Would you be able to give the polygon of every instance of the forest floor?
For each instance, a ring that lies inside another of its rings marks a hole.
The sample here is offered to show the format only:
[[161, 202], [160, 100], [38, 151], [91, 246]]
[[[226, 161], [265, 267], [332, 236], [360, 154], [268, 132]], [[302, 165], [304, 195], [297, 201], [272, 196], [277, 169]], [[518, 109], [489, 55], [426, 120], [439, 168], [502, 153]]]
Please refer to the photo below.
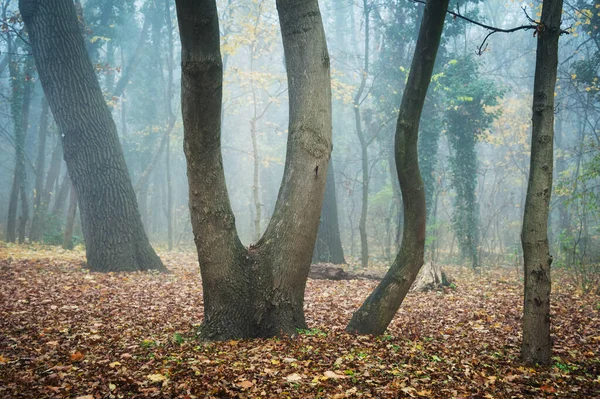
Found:
[[202, 343], [194, 338], [194, 326], [202, 320], [202, 291], [196, 259], [192, 253], [160, 253], [172, 273], [167, 275], [152, 273], [106, 274], [91, 273], [81, 267], [84, 257], [80, 252], [28, 246], [2, 246], [0, 250], [0, 398], [75, 398], [86, 399], [142, 397], [171, 398], [239, 397], [264, 398], [334, 398], [357, 397], [390, 398], [504, 398], [541, 397], [600, 398], [600, 296], [582, 294], [559, 273], [554, 273], [552, 300], [553, 365], [546, 367], [529, 367], [519, 361], [522, 300], [522, 279], [514, 269], [485, 270], [479, 275], [458, 267], [446, 268], [455, 279], [455, 288], [426, 293], [410, 293], [384, 337], [355, 336], [344, 333], [345, 323], [378, 282], [309, 280], [306, 293], [306, 316], [310, 329], [288, 338]]

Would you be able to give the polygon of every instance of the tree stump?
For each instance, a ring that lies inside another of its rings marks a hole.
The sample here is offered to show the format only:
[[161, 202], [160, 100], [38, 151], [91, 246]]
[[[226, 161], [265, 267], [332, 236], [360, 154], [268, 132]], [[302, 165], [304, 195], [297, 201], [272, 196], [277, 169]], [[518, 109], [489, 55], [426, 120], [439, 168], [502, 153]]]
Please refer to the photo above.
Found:
[[450, 286], [451, 282], [446, 274], [439, 265], [435, 265], [431, 262], [424, 265], [412, 289], [415, 292], [425, 292]]

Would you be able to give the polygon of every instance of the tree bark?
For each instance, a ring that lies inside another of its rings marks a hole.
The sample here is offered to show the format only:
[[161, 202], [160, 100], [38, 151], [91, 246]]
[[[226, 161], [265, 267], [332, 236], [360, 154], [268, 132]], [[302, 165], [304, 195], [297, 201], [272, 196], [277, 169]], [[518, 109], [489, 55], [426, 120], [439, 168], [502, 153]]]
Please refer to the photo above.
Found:
[[391, 321], [409, 290], [423, 264], [426, 223], [426, 213], [425, 192], [419, 169], [417, 146], [420, 117], [431, 78], [446, 14], [448, 0], [427, 0], [423, 18], [406, 87], [402, 99], [396, 129], [395, 145], [396, 159], [396, 167], [401, 187], [405, 219], [401, 248], [385, 277], [355, 313], [347, 326], [346, 330], [353, 333], [379, 335], [383, 333]]
[[551, 360], [550, 311], [550, 300], [551, 282], [550, 269], [552, 258], [549, 253], [547, 232], [548, 228], [548, 215], [552, 189], [553, 167], [554, 99], [558, 60], [558, 46], [563, 0], [546, 0], [543, 4], [536, 54], [536, 64], [534, 81], [531, 152], [530, 169], [521, 236], [524, 259], [525, 287], [523, 318], [523, 340], [521, 350], [522, 360], [529, 363], [549, 364]]
[[304, 291], [317, 232], [331, 147], [331, 101], [329, 59], [317, 0], [277, 0], [288, 77], [290, 114], [287, 155], [283, 178], [273, 216], [262, 238], [254, 245], [246, 249], [240, 242], [226, 189], [220, 144], [222, 87], [222, 66], [217, 8], [214, 0], [176, 0], [182, 48], [182, 107], [184, 127], [184, 148], [187, 161], [190, 209], [194, 234], [201, 270], [205, 311], [205, 318], [200, 330], [201, 338], [217, 340], [295, 334], [297, 328], [307, 328], [303, 311]]
[[330, 162], [327, 172], [326, 186], [318, 233], [312, 260], [315, 263], [321, 263], [344, 264], [346, 263], [341, 242], [339, 228], [335, 181], [334, 169], [332, 159]]
[[97, 78], [87, 53], [77, 20], [75, 6], [71, 0], [19, 0], [20, 10], [28, 32], [39, 76], [51, 109], [61, 133], [65, 160], [80, 205], [82, 228], [86, 244], [88, 267], [95, 271], [127, 271], [155, 269], [165, 271], [166, 269], [150, 245], [143, 228], [135, 196], [112, 116], [105, 102]]

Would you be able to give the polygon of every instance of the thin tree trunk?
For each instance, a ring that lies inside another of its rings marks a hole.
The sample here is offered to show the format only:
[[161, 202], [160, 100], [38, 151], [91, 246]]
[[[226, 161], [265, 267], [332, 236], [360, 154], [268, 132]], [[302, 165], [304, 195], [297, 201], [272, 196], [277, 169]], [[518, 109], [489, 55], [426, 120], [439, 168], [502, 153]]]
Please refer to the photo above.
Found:
[[361, 148], [362, 182], [362, 192], [361, 211], [359, 223], [359, 229], [361, 244], [361, 264], [364, 269], [368, 266], [369, 251], [366, 227], [368, 212], [369, 174], [369, 166], [368, 149], [369, 143], [362, 128], [362, 123], [360, 111], [360, 106], [363, 94], [366, 84], [367, 75], [369, 70], [369, 60], [370, 10], [367, 0], [363, 0], [365, 23], [365, 50], [364, 68], [361, 72], [361, 82], [358, 90], [354, 98], [354, 104], [355, 126], [360, 143]]
[[54, 192], [54, 188], [59, 178], [63, 153], [62, 150], [62, 146], [60, 138], [58, 138], [54, 149], [52, 155], [48, 171], [45, 185], [41, 194], [41, 200], [39, 208], [36, 208], [36, 215], [40, 216], [36, 219], [34, 214], [34, 221], [31, 226], [30, 237], [30, 241], [42, 241], [43, 237], [44, 227], [46, 219], [48, 207]]
[[426, 223], [426, 213], [425, 192], [419, 169], [417, 148], [419, 123], [428, 87], [430, 82], [446, 14], [448, 0], [428, 0], [426, 5], [409, 75], [400, 108], [396, 130], [395, 148], [396, 154], [396, 166], [403, 198], [405, 220], [401, 248], [385, 277], [355, 313], [346, 328], [349, 332], [378, 335], [383, 333], [391, 321], [409, 290], [423, 264]]
[[43, 218], [42, 212], [45, 212], [45, 208], [42, 205], [42, 199], [44, 195], [44, 183], [45, 157], [47, 137], [49, 108], [45, 97], [43, 97], [41, 101], [41, 108], [40, 119], [38, 125], [38, 152], [35, 166], [36, 170], [35, 191], [33, 205], [33, 215], [29, 238], [31, 242], [40, 240], [41, 236], [41, 222]]
[[317, 232], [331, 147], [331, 98], [328, 54], [317, 0], [277, 0], [288, 78], [290, 120], [285, 170], [273, 216], [262, 238], [247, 250], [240, 242], [226, 189], [221, 153], [220, 136], [222, 89], [222, 67], [217, 8], [214, 0], [176, 0], [182, 47], [182, 104], [184, 128], [184, 148], [187, 160], [190, 211], [202, 277], [205, 318], [199, 333], [206, 339], [225, 339], [247, 337], [262, 337], [296, 333], [296, 328], [307, 328], [303, 311], [304, 291]]
[[330, 160], [329, 166], [327, 172], [327, 177], [325, 193], [316, 243], [312, 261], [316, 263], [346, 264], [345, 260], [339, 231], [338, 212], [336, 196], [335, 178], [333, 164], [333, 160]]
[[57, 219], [62, 220], [65, 207], [71, 184], [70, 178], [68, 173], [69, 172], [65, 173], [59, 189], [56, 194], [51, 212], [51, 215]]
[[62, 136], [65, 161], [79, 201], [83, 234], [85, 239], [88, 268], [98, 271], [166, 270], [150, 245], [142, 225], [134, 192], [128, 172], [114, 122], [105, 101], [92, 65], [86, 52], [84, 42], [78, 25], [75, 7], [71, 0], [19, 0], [20, 11], [27, 29], [41, 83]]
[[70, 198], [66, 221], [65, 226], [64, 236], [62, 248], [68, 250], [73, 249], [73, 230], [75, 222], [77, 209], [77, 199], [75, 191], [73, 186], [71, 183], [70, 188]]
[[[173, 68], [174, 62], [173, 57], [174, 53], [173, 36], [173, 30], [171, 18], [170, 1], [165, 0], [165, 16], [167, 31], [168, 52], [167, 65], [167, 72], [168, 70], [166, 97], [167, 97], [167, 108], [168, 130], [172, 130], [175, 120], [175, 116], [172, 110], [173, 84]], [[167, 219], [168, 241], [168, 250], [173, 250], [173, 198], [172, 187], [171, 164], [170, 135], [168, 133], [166, 140], [166, 168], [167, 190]]]
[[260, 238], [262, 231], [261, 227], [262, 209], [262, 205], [260, 201], [260, 168], [257, 137], [256, 124], [256, 99], [254, 95], [254, 116], [251, 120], [251, 138], [253, 158], [253, 185], [252, 187], [254, 208], [253, 239], [256, 243]]
[[13, 182], [9, 199], [9, 203], [5, 238], [7, 242], [15, 242], [17, 238], [17, 219], [19, 192], [21, 175], [20, 170], [23, 162], [24, 140], [21, 121], [22, 85], [22, 76], [20, 76], [18, 64], [14, 60], [14, 55], [13, 41], [9, 34], [7, 36], [7, 45], [10, 85], [12, 91], [10, 105], [15, 144], [15, 167], [13, 177]]
[[31, 97], [34, 86], [32, 75], [34, 71], [34, 64], [30, 57], [26, 62], [24, 70], [23, 83], [22, 81], [23, 98], [21, 108], [21, 116], [22, 142], [16, 144], [21, 148], [20, 152], [19, 183], [19, 188], [21, 203], [21, 212], [18, 230], [18, 240], [21, 245], [25, 242], [26, 228], [29, 217], [29, 209], [27, 187], [27, 174], [25, 166], [25, 142], [29, 128], [29, 114], [31, 102]]
[[528, 363], [550, 364], [551, 360], [550, 313], [550, 298], [551, 284], [550, 267], [552, 260], [549, 251], [547, 234], [549, 205], [552, 191], [553, 163], [554, 107], [554, 94], [556, 81], [558, 60], [558, 46], [563, 0], [546, 0], [543, 4], [541, 19], [542, 30], [538, 32], [538, 38], [534, 84], [530, 172], [521, 235], [524, 259], [525, 289], [523, 316], [523, 340], [521, 350], [521, 358]]

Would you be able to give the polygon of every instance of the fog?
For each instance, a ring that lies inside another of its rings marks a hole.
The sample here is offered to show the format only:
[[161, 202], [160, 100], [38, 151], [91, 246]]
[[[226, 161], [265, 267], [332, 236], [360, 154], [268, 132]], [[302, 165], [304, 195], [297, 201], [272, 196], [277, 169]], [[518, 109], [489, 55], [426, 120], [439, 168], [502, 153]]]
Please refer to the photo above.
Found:
[[[514, 267], [522, 263], [520, 235], [529, 168], [533, 75], [535, 63], [536, 38], [533, 30], [489, 34], [490, 30], [449, 14], [420, 126], [420, 164], [426, 189], [428, 212], [425, 262]], [[330, 56], [333, 94], [333, 164], [340, 235], [347, 263], [359, 265], [361, 256], [361, 211], [367, 197], [365, 225], [369, 263], [389, 262], [397, 251], [401, 237], [402, 207], [393, 157], [395, 123], [414, 48], [424, 5], [405, 0], [329, 0], [320, 3]], [[180, 101], [180, 44], [174, 3], [159, 1], [76, 1], [90, 57], [115, 121], [146, 230], [154, 246], [185, 251], [194, 249], [190, 220]], [[218, 1], [224, 70], [224, 93], [222, 111], [222, 150], [228, 190], [240, 237], [245, 246], [257, 241], [272, 215], [285, 164], [288, 118], [287, 79], [275, 2], [266, 0]], [[555, 119], [555, 170], [549, 236], [556, 264], [586, 275], [600, 260], [599, 166], [600, 162], [600, 99], [597, 86], [600, 60], [598, 1], [566, 1], [562, 25], [571, 32], [560, 37]], [[70, 181], [63, 160], [56, 180], [49, 179], [53, 156], [61, 160], [58, 129], [50, 116], [45, 143], [41, 139], [43, 94], [15, 1], [4, 0], [0, 2], [3, 23], [0, 41], [0, 232], [5, 238], [15, 169], [15, 150], [19, 147], [12, 116], [20, 106], [25, 125], [24, 140], [27, 201], [25, 236], [29, 241], [38, 187], [46, 187], [51, 194], [41, 239], [46, 244], [62, 245], [69, 200]], [[538, 20], [541, 2], [489, 1], [452, 2], [451, 10], [481, 23], [505, 30], [530, 24], [528, 17]], [[29, 102], [12, 89], [10, 68], [32, 85]], [[73, 244], [84, 244], [80, 224], [76, 217]], [[19, 202], [17, 214], [19, 224], [23, 218], [24, 203]], [[169, 239], [169, 214], [174, 228]]]

